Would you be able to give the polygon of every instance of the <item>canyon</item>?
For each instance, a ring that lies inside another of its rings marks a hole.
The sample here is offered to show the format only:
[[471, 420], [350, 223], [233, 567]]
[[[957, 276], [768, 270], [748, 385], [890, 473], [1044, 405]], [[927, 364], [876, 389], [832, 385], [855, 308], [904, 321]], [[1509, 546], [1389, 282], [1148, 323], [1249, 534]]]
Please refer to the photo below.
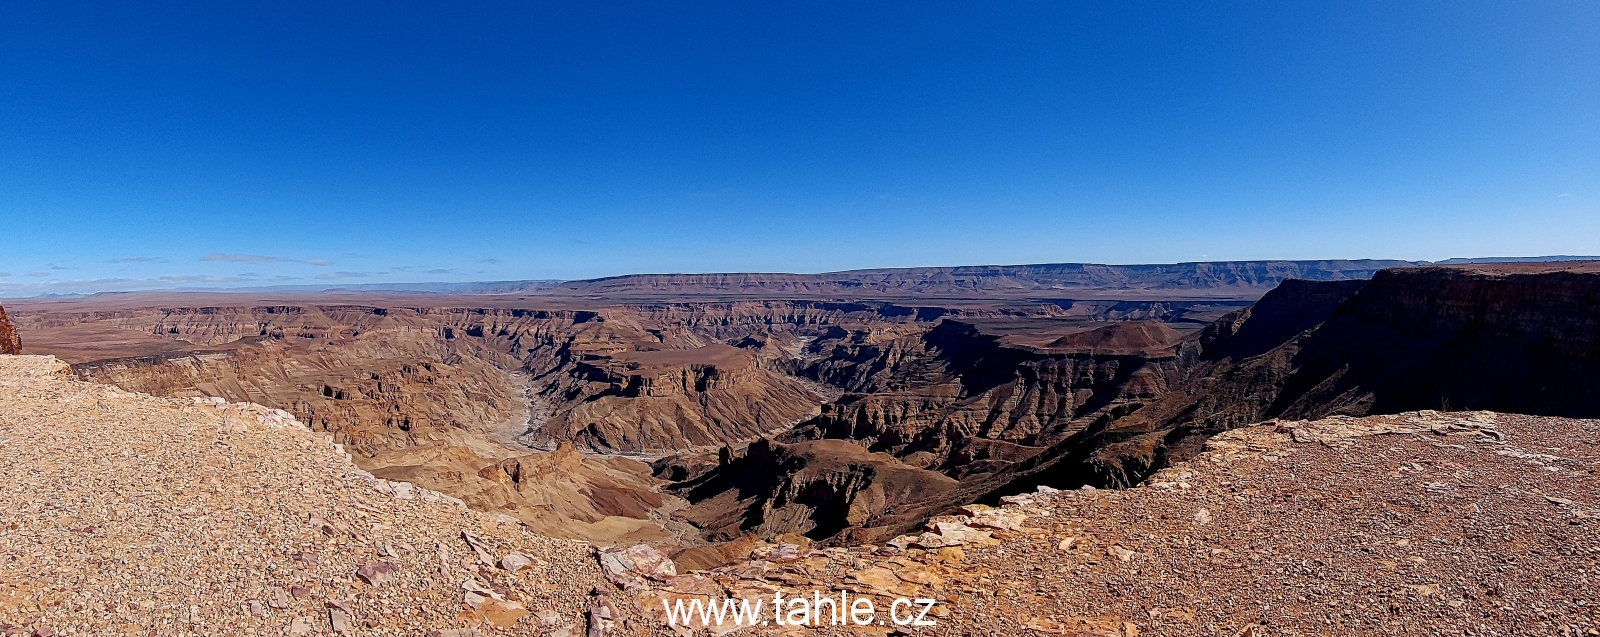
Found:
[[79, 378], [162, 396], [213, 396], [281, 408], [344, 446], [365, 471], [459, 497], [476, 509], [510, 515], [537, 532], [604, 543], [651, 542], [687, 566], [709, 568], [742, 557], [752, 539], [843, 545], [884, 542], [961, 506], [1048, 487], [1129, 487], [1167, 466], [1195, 457], [1215, 434], [1262, 420], [1468, 409], [1593, 418], [1600, 273], [1592, 264], [1478, 264], [1420, 268], [1404, 262], [1264, 262], [1159, 266], [1021, 266], [868, 271], [823, 275], [644, 275], [466, 295], [367, 290], [304, 294], [131, 294], [9, 302], [27, 352], [60, 356]]

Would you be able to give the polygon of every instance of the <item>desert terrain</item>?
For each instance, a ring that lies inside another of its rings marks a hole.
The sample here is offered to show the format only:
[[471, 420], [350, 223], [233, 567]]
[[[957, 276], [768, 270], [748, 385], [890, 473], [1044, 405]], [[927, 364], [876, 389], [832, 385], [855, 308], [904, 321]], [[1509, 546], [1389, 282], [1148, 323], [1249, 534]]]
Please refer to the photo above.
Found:
[[[1529, 540], [1587, 523], [1593, 504], [1593, 420], [1600, 415], [1600, 264], [1479, 264], [1351, 269], [1182, 265], [1146, 270], [1071, 298], [1037, 293], [1045, 285], [951, 269], [862, 275], [857, 300], [817, 299], [842, 283], [761, 275], [622, 278], [479, 295], [402, 292], [120, 294], [7, 302], [24, 353], [56, 358], [22, 357], [7, 432], [33, 436], [26, 424], [71, 417], [85, 404], [114, 405], [82, 422], [100, 433], [158, 426], [125, 419], [125, 401], [195, 424], [193, 411], [218, 410], [244, 431], [278, 425], [332, 451], [337, 477], [300, 490], [413, 490], [504, 527], [499, 547], [548, 537], [635, 552], [621, 563], [597, 553], [606, 592], [620, 586], [619, 610], [594, 611], [594, 597], [546, 598], [516, 587], [490, 558], [476, 585], [511, 587], [517, 611], [550, 606], [549, 623], [490, 605], [513, 631], [655, 631], [651, 594], [726, 596], [785, 585], [933, 595], [946, 604], [942, 634], [1079, 634], [1308, 633], [1347, 630], [1426, 634], [1445, 627], [1494, 634], [1534, 617], [1553, 634], [1585, 634], [1588, 599], [1553, 602], [1462, 569], [1492, 558], [1522, 581], [1573, 577], [1571, 592], [1595, 566], [1594, 537], [1579, 533], [1547, 548]], [[1291, 552], [1348, 518], [1411, 510], [1406, 523], [1376, 521], [1314, 555]], [[482, 603], [430, 616], [434, 626], [497, 628]], [[1328, 560], [1399, 540], [1433, 543], [1356, 565]], [[984, 595], [994, 582], [1038, 579], [1037, 604]], [[1370, 597], [1336, 600], [1319, 577], [1371, 580]], [[1237, 568], [1262, 606], [1207, 586]], [[1489, 488], [1474, 499], [1418, 505], [1411, 474], [1426, 494]], [[1523, 493], [1537, 493], [1569, 515], [1531, 519]], [[36, 625], [41, 591], [30, 591], [13, 624]], [[81, 406], [28, 417], [59, 393]], [[624, 572], [657, 556], [676, 571]], [[1242, 270], [1297, 274], [1310, 278], [1240, 279]], [[64, 465], [81, 441], [65, 441], [53, 458]], [[1470, 505], [1462, 531], [1444, 531]], [[354, 597], [347, 578], [334, 597]]]
[[[1177, 343], [1225, 313], [1239, 309], [1286, 276], [1357, 280], [1392, 262], [1262, 262], [1145, 266], [1056, 265], [863, 271], [817, 275], [634, 276], [583, 282], [490, 287], [491, 294], [463, 295], [337, 290], [313, 295], [186, 293], [108, 294], [72, 299], [11, 302], [27, 353], [53, 355], [72, 364], [78, 377], [155, 395], [224, 398], [281, 408], [345, 445], [367, 471], [445, 491], [480, 508], [513, 515], [552, 535], [601, 541], [651, 541], [678, 549], [699, 547], [755, 531], [704, 526], [705, 514], [687, 510], [688, 474], [740, 455], [752, 441], [782, 439], [803, 422], [813, 431], [837, 411], [871, 399], [898, 405], [917, 394], [946, 391], [945, 350], [973, 343], [1064, 360], [1106, 358], [1115, 366], [1150, 355], [1169, 360]], [[949, 483], [978, 466], [1019, 459], [1037, 446], [1037, 423], [963, 434], [961, 445], [977, 449], [942, 458], [863, 447], [857, 451], [833, 445], [821, 464], [859, 453], [866, 465], [890, 463], [911, 482]], [[1106, 401], [1125, 384], [1113, 370], [1107, 378], [1068, 380], [1067, 402]], [[763, 527], [768, 538], [791, 532], [822, 541], [841, 530], [798, 520]], [[870, 517], [897, 498], [874, 496]], [[1069, 421], [1106, 407], [1075, 407]], [[1007, 360], [986, 373], [1012, 374]]]

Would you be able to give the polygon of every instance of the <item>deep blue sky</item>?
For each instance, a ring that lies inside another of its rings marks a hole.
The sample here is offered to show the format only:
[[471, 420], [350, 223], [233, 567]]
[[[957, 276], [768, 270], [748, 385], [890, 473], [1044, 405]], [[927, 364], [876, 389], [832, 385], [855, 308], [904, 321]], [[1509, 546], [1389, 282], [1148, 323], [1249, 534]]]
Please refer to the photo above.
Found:
[[0, 4], [0, 294], [192, 285], [565, 278], [662, 271], [817, 271], [865, 267], [1079, 261], [1123, 263], [1266, 258], [1401, 258], [1600, 253], [1600, 2], [1454, 2], [1175, 3], [1169, 2], [913, 3], [875, 8], [857, 2], [580, 4], [383, 3], [164, 3], [92, 5], [61, 2]]

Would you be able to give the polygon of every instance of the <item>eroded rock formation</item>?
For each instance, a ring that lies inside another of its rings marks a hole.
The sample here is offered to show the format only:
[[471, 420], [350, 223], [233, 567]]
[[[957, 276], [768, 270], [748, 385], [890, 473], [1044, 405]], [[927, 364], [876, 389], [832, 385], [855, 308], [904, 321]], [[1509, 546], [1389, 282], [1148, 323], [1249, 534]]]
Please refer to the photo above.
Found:
[[0, 308], [0, 355], [16, 355], [22, 353], [21, 339], [2, 306]]
[[[1195, 455], [1213, 434], [1266, 419], [1379, 414], [1421, 409], [1483, 408], [1554, 416], [1594, 417], [1600, 407], [1600, 268], [1530, 272], [1494, 268], [1411, 268], [1383, 272], [1369, 282], [1287, 281], [1258, 302], [1179, 342], [1129, 323], [1064, 337], [1049, 344], [1072, 346], [1063, 350], [1012, 345], [953, 319], [923, 334], [880, 341], [841, 342], [807, 370], [849, 391], [817, 416], [784, 435], [783, 440], [839, 439], [888, 454], [903, 465], [937, 471], [960, 482], [945, 495], [889, 504], [908, 518], [946, 511], [966, 501], [988, 501], [1041, 486], [1131, 486], [1168, 464]], [[698, 476], [685, 494], [694, 504], [685, 515], [722, 506], [699, 485], [718, 483], [714, 477]], [[1115, 355], [1119, 332], [1124, 343], [1143, 340], [1163, 345], [1136, 355]], [[736, 462], [708, 470], [713, 474], [736, 471]], [[825, 539], [818, 527], [811, 530], [813, 539]]]
[[750, 533], [767, 539], [788, 533], [826, 539], [850, 529], [868, 529], [862, 537], [872, 537], [872, 528], [918, 522], [898, 516], [904, 504], [942, 497], [956, 486], [956, 481], [941, 474], [906, 465], [885, 454], [872, 452], [844, 440], [815, 440], [786, 445], [763, 439], [751, 444], [741, 457], [728, 460], [725, 466], [674, 487], [698, 505], [678, 515], [704, 531], [712, 541], [727, 541]]

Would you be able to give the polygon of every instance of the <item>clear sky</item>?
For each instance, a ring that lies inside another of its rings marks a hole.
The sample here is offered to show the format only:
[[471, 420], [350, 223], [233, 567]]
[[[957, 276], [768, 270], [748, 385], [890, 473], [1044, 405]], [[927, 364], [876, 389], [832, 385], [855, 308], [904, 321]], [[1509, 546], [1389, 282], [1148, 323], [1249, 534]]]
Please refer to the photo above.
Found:
[[153, 287], [576, 278], [636, 272], [819, 271], [866, 267], [1083, 261], [1121, 263], [1283, 258], [1409, 258], [1600, 253], [1600, 2], [1231, 2], [695, 3], [640, 3], [316, 2], [2, 3], [0, 14], [0, 295]]

